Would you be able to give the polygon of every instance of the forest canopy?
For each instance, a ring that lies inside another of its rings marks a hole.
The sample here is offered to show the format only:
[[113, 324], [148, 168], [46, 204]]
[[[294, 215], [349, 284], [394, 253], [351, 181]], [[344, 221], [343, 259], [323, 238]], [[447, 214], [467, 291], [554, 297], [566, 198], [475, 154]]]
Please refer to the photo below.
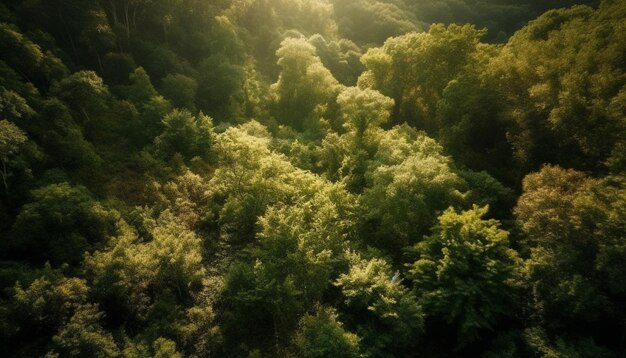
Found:
[[626, 350], [626, 2], [619, 0], [206, 0], [4, 0], [0, 6], [0, 346], [6, 357], [622, 357]]

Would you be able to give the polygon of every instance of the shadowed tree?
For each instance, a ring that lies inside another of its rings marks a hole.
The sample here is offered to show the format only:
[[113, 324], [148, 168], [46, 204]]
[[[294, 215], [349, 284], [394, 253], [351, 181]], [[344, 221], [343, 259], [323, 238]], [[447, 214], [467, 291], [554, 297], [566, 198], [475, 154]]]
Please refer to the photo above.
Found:
[[32, 191], [33, 200], [23, 206], [13, 226], [13, 239], [10, 246], [18, 257], [36, 263], [42, 263], [48, 261], [55, 265], [66, 263], [73, 265], [80, 263], [85, 252], [93, 250], [102, 244], [104, 238], [115, 232], [114, 224], [118, 214], [107, 209], [94, 199], [84, 186], [72, 186], [66, 183], [49, 185]]
[[7, 180], [9, 175], [9, 166], [10, 158], [16, 154], [20, 149], [20, 148], [28, 139], [24, 132], [14, 124], [4, 119], [0, 121], [0, 161], [2, 165], [2, 173], [1, 171], [5, 196], [9, 196], [9, 189]]
[[412, 33], [388, 39], [382, 47], [372, 48], [360, 59], [367, 69], [360, 77], [358, 83], [359, 87], [368, 87], [379, 91], [395, 101], [392, 117], [394, 123], [406, 122], [420, 129], [424, 129], [433, 134], [436, 129], [436, 107], [444, 89], [450, 81], [463, 74], [466, 68], [473, 66], [481, 47], [479, 40], [485, 34], [485, 30], [477, 30], [473, 25], [450, 25], [446, 27], [440, 24], [432, 25], [427, 33]]
[[487, 329], [491, 329], [502, 318], [507, 316], [509, 305], [513, 296], [509, 281], [513, 278], [514, 270], [518, 262], [517, 253], [509, 247], [508, 233], [498, 227], [499, 223], [494, 219], [486, 220], [482, 218], [488, 212], [488, 207], [476, 207], [458, 214], [451, 207], [440, 216], [432, 234], [413, 247], [419, 256], [418, 260], [408, 265], [410, 276], [414, 284], [414, 290], [429, 316], [444, 321], [457, 331], [457, 344], [464, 345], [478, 338]]
[[338, 316], [334, 309], [330, 308], [318, 307], [314, 315], [307, 315], [302, 318], [300, 322], [300, 327], [295, 339], [299, 354], [305, 358], [323, 358], [327, 357], [350, 358], [354, 358], [361, 357], [359, 350], [359, 337], [345, 330], [342, 323], [338, 320]]
[[272, 113], [280, 122], [291, 126], [295, 129], [300, 131], [307, 130], [313, 132], [320, 132], [320, 119], [327, 114], [340, 89], [339, 83], [324, 66], [316, 53], [315, 47], [303, 38], [287, 38], [281, 43], [281, 47], [277, 50], [278, 64], [281, 70], [277, 82], [270, 87], [270, 91], [272, 98]]
[[379, 357], [390, 357], [400, 355], [407, 352], [415, 345], [423, 329], [423, 317], [424, 313], [421, 306], [410, 292], [402, 283], [397, 272], [394, 276], [389, 264], [381, 258], [363, 259], [356, 253], [349, 254], [350, 266], [348, 272], [341, 274], [335, 283], [341, 290], [345, 306], [346, 323], [362, 339], [361, 344], [362, 350], [369, 355]]

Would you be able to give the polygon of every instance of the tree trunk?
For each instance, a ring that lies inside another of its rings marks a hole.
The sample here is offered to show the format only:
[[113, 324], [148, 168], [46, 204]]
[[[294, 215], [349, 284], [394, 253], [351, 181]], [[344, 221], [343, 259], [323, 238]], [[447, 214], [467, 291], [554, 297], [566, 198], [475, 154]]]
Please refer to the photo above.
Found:
[[78, 57], [76, 47], [71, 32], [68, 28], [63, 16], [62, 12], [58, 6], [57, 10], [60, 21], [63, 25], [64, 31], [72, 49], [72, 53], [74, 57], [74, 62], [75, 60], [78, 64]]
[[103, 75], [104, 73], [104, 71], [102, 62], [101, 57], [98, 51], [96, 51], [96, 54], [100, 70]]
[[[129, 10], [130, 4], [127, 2], [124, 7], [125, 22], [126, 34], [127, 41], [130, 40], [130, 17]], [[130, 45], [130, 43], [127, 44]]]
[[119, 25], [119, 21], [117, 15], [117, 9], [114, 0], [110, 0], [108, 1], [109, 5], [109, 9], [114, 26], [115, 26]]
[[8, 195], [9, 195], [8, 191], [7, 174], [6, 162], [3, 158], [3, 160], [1, 160], [2, 164], [2, 178], [4, 187], [5, 195], [8, 202]]
[[88, 114], [87, 115], [87, 111], [83, 108], [81, 108], [81, 111], [86, 118], [88, 123], [89, 121], [90, 123], [90, 118]]

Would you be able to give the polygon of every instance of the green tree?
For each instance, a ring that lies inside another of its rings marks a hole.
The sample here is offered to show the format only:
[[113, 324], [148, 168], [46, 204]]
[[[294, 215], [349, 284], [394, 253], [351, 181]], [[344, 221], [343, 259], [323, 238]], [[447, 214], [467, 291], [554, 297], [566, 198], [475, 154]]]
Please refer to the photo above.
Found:
[[0, 59], [6, 62], [7, 64], [20, 73], [24, 80], [30, 82], [43, 61], [44, 55], [40, 47], [18, 31], [16, 27], [5, 23], [0, 23]]
[[507, 134], [510, 129], [510, 125], [505, 114], [504, 103], [502, 96], [489, 82], [481, 78], [486, 76], [484, 69], [486, 62], [494, 56], [493, 51], [486, 51], [480, 64], [470, 69], [460, 78], [452, 80], [445, 87], [437, 104], [437, 124], [439, 128], [437, 138], [448, 153], [452, 155], [457, 163], [464, 165], [474, 170], [483, 170], [487, 171], [501, 180], [511, 183], [517, 180], [514, 165], [512, 148], [507, 138]]
[[69, 320], [52, 339], [54, 348], [45, 357], [81, 357], [85, 356], [96, 357], [115, 357], [120, 356], [120, 352], [111, 333], [104, 330], [99, 321], [103, 318], [103, 313], [98, 311], [97, 305], [86, 304], [79, 306]]
[[133, 132], [140, 139], [137, 144], [138, 148], [144, 146], [154, 141], [155, 137], [159, 136], [164, 131], [163, 119], [174, 110], [170, 102], [162, 96], [158, 95], [152, 97], [146, 102], [139, 106], [141, 124], [141, 128], [136, 128]]
[[133, 72], [129, 74], [129, 79], [130, 85], [124, 88], [125, 97], [137, 105], [140, 105], [148, 102], [154, 97], [158, 95], [158, 93], [152, 84], [150, 77], [143, 67], [137, 67]]
[[144, 242], [135, 230], [122, 221], [118, 223], [120, 234], [111, 239], [106, 249], [97, 251], [85, 257], [85, 265], [93, 290], [93, 296], [105, 303], [102, 307], [109, 315], [112, 321], [121, 324], [137, 325], [147, 330], [148, 337], [156, 338], [162, 334], [177, 332], [176, 321], [182, 315], [180, 303], [187, 302], [194, 293], [202, 289], [202, 280], [206, 273], [202, 263], [203, 252], [200, 240], [196, 234], [183, 226], [170, 211], [164, 211], [154, 219], [144, 217], [143, 227], [146, 232], [143, 236], [152, 238]]
[[444, 320], [457, 330], [458, 343], [462, 345], [470, 342], [479, 337], [484, 330], [493, 328], [498, 321], [509, 313], [511, 298], [511, 283], [518, 260], [517, 253], [509, 247], [508, 232], [499, 228], [499, 223], [492, 219], [486, 220], [482, 218], [488, 212], [488, 205], [482, 208], [475, 205], [473, 209], [459, 213], [450, 207], [440, 216], [431, 236], [418, 243], [414, 247], [419, 256], [418, 260], [408, 266], [414, 289], [421, 303], [430, 316]]
[[12, 228], [12, 241], [10, 246], [18, 257], [36, 263], [42, 263], [48, 260], [55, 265], [66, 263], [76, 265], [81, 261], [84, 253], [95, 249], [101, 244], [107, 236], [115, 232], [115, 223], [118, 213], [108, 210], [92, 197], [89, 191], [83, 186], [72, 186], [66, 183], [49, 185], [32, 191], [33, 200], [23, 206]]
[[343, 90], [336, 99], [339, 106], [339, 112], [343, 121], [343, 126], [348, 132], [342, 140], [348, 147], [343, 149], [348, 152], [343, 161], [341, 169], [342, 175], [348, 186], [352, 191], [361, 192], [365, 186], [365, 173], [367, 169], [367, 162], [374, 154], [378, 140], [380, 127], [388, 121], [393, 104], [393, 100], [373, 90], [368, 89], [362, 90], [355, 87], [351, 87]]
[[568, 327], [572, 336], [600, 337], [604, 334], [611, 334], [605, 328], [608, 322], [614, 322], [623, 319], [623, 312], [617, 308], [624, 294], [621, 286], [624, 275], [622, 265], [613, 266], [616, 261], [624, 258], [624, 250], [620, 232], [624, 231], [624, 180], [594, 179], [574, 170], [548, 166], [538, 172], [530, 174], [524, 179], [524, 190], [514, 211], [520, 227], [525, 235], [524, 248], [529, 253], [524, 268], [525, 282], [532, 294], [531, 307], [536, 317], [544, 322], [543, 327], [551, 334]]
[[199, 75], [197, 80], [198, 84], [197, 97], [197, 104], [199, 109], [208, 113], [220, 120], [228, 120], [238, 115], [244, 100], [243, 86], [245, 79], [245, 71], [244, 67], [237, 63], [222, 53], [217, 53], [203, 60], [198, 66]]
[[[321, 300], [329, 288], [331, 280], [345, 263], [344, 252], [354, 232], [355, 197], [349, 194], [341, 184], [332, 184], [294, 167], [283, 157], [269, 151], [262, 133], [252, 133], [253, 124], [247, 124], [236, 130], [230, 129], [218, 138], [220, 153], [231, 162], [217, 170], [211, 184], [216, 190], [212, 194], [216, 201], [226, 200], [218, 213], [224, 236], [234, 245], [247, 244], [244, 259], [230, 270], [226, 282], [226, 300], [236, 303], [228, 308], [227, 321], [224, 325], [225, 336], [230, 337], [227, 341], [244, 342], [253, 347], [280, 354], [288, 347], [301, 315]], [[255, 242], [250, 237], [256, 232]], [[241, 133], [245, 129], [249, 134]]]
[[177, 153], [183, 156], [187, 161], [197, 156], [203, 159], [209, 159], [212, 149], [214, 139], [213, 124], [211, 118], [201, 113], [196, 116], [192, 115], [188, 110], [181, 110], [175, 109], [164, 117], [162, 121], [163, 125], [163, 132], [154, 139], [155, 152], [162, 158], [167, 160]]
[[332, 0], [339, 32], [343, 37], [348, 38], [360, 44], [380, 44], [390, 37], [403, 35], [408, 32], [415, 31], [420, 29], [414, 15], [406, 5], [404, 1], [386, 1], [364, 0], [351, 1], [347, 0]]
[[219, 276], [211, 276], [203, 279], [203, 287], [201, 291], [194, 296], [194, 305], [186, 309], [185, 314], [185, 320], [179, 330], [182, 343], [181, 350], [185, 352], [192, 352], [199, 356], [209, 356], [220, 351], [223, 341], [222, 329], [217, 323], [217, 303], [223, 291], [223, 277]]
[[270, 92], [272, 97], [273, 113], [281, 123], [287, 124], [300, 131], [307, 130], [319, 136], [320, 128], [320, 118], [327, 114], [340, 89], [338, 82], [324, 66], [316, 53], [315, 47], [303, 38], [287, 38], [281, 43], [281, 47], [276, 51], [276, 56], [279, 58], [277, 62], [281, 70], [277, 82], [270, 87]]
[[271, 137], [265, 128], [257, 122], [252, 121], [237, 127], [232, 127], [217, 136], [215, 145], [219, 166], [209, 184], [211, 188], [208, 194], [214, 204], [212, 208], [223, 235], [236, 242], [248, 242], [253, 241], [257, 218], [263, 214], [268, 206], [284, 203], [296, 204], [310, 198], [319, 190], [323, 183], [318, 177], [308, 172], [295, 168], [284, 156], [270, 150]]
[[68, 278], [46, 266], [43, 271], [41, 276], [25, 286], [18, 282], [13, 289], [10, 302], [2, 308], [6, 309], [3, 313], [3, 326], [8, 328], [1, 333], [4, 342], [14, 342], [8, 346], [5, 353], [30, 356], [43, 356], [48, 348], [51, 337], [70, 321], [71, 317], [87, 303], [89, 288], [84, 280], [76, 278]]
[[11, 121], [13, 122], [32, 117], [35, 113], [26, 100], [16, 92], [12, 90], [9, 90], [3, 86], [0, 86], [0, 116], [5, 120]]
[[341, 290], [346, 308], [346, 322], [362, 340], [361, 347], [367, 355], [379, 357], [389, 357], [407, 352], [415, 345], [423, 329], [424, 320], [422, 307], [408, 289], [403, 285], [399, 276], [399, 272], [393, 273], [390, 265], [383, 259], [377, 258], [369, 259], [362, 259], [357, 253], [350, 253], [350, 271], [339, 276], [335, 283]]
[[426, 129], [432, 134], [436, 128], [436, 107], [444, 89], [450, 81], [462, 75], [468, 67], [474, 66], [481, 48], [479, 40], [485, 34], [485, 30], [478, 30], [470, 25], [450, 25], [446, 27], [441, 24], [432, 25], [427, 33], [412, 33], [388, 39], [382, 47], [370, 49], [361, 59], [366, 68], [358, 82], [359, 87], [368, 87], [379, 91], [395, 101], [392, 117], [394, 123], [408, 122], [420, 129]]
[[361, 50], [357, 45], [348, 39], [328, 40], [319, 34], [315, 34], [308, 39], [309, 43], [315, 46], [317, 55], [319, 56], [324, 66], [329, 69], [335, 78], [344, 85], [355, 85], [358, 77], [364, 68], [360, 62]]
[[108, 84], [112, 86], [127, 84], [130, 74], [138, 67], [135, 62], [131, 54], [118, 52], [110, 52], [105, 55], [103, 59], [103, 77]]
[[183, 356], [176, 349], [176, 344], [172, 341], [164, 338], [160, 338], [155, 340], [153, 344], [153, 348], [155, 352], [153, 358], [182, 358]]
[[314, 315], [307, 315], [302, 318], [300, 322], [300, 327], [295, 339], [299, 354], [305, 358], [322, 358], [326, 357], [353, 358], [361, 357], [359, 350], [359, 337], [345, 330], [342, 323], [338, 320], [338, 316], [334, 309], [319, 307]]
[[78, 44], [87, 49], [89, 55], [96, 57], [99, 70], [103, 72], [103, 57], [105, 53], [115, 48], [116, 42], [116, 37], [109, 23], [104, 10], [95, 8], [82, 13], [82, 21], [80, 33], [78, 37]]
[[626, 244], [622, 239], [622, 234], [626, 229], [626, 193], [624, 179], [615, 179], [609, 178], [602, 183], [603, 189], [595, 202], [603, 209], [605, 217], [598, 224], [596, 231], [597, 236], [601, 241], [599, 244], [595, 265], [604, 282], [603, 286], [614, 297], [623, 297], [626, 293], [626, 269], [618, 263], [626, 258]]
[[195, 104], [196, 96], [198, 89], [198, 83], [193, 78], [180, 74], [171, 74], [162, 79], [162, 90], [163, 94], [175, 107], [186, 108], [194, 112], [196, 107]]
[[9, 159], [17, 153], [20, 149], [20, 148], [28, 139], [24, 132], [14, 124], [4, 119], [0, 121], [0, 161], [2, 164], [2, 171], [1, 173], [4, 187], [5, 195], [9, 195], [9, 189], [7, 179], [10, 174], [9, 169]]
[[342, 185], [327, 184], [320, 187], [313, 197], [293, 205], [277, 205], [269, 208], [258, 220], [260, 230], [257, 236], [261, 247], [257, 255], [259, 262], [264, 264], [268, 277], [279, 278], [291, 276], [299, 293], [301, 304], [306, 308], [312, 307], [314, 303], [319, 301], [329, 286], [331, 278], [345, 262], [344, 252], [348, 247], [350, 238], [354, 235], [356, 198], [346, 192]]
[[605, 169], [606, 160], [619, 151], [619, 143], [624, 143], [624, 68], [620, 54], [624, 49], [624, 42], [617, 40], [624, 36], [624, 29], [615, 24], [621, 23], [626, 13], [626, 7], [622, 2], [604, 1], [597, 10], [587, 6], [575, 6], [568, 9], [550, 10], [516, 33], [487, 68], [490, 86], [497, 89], [502, 96], [501, 102], [505, 107], [504, 114], [512, 125], [508, 134], [519, 164], [525, 172], [539, 168], [542, 163], [552, 163], [584, 170], [600, 171]]
[[531, 328], [524, 331], [524, 339], [526, 344], [529, 348], [528, 354], [532, 354], [544, 357], [599, 357], [606, 358], [617, 357], [614, 353], [602, 346], [596, 344], [593, 339], [569, 339], [558, 336], [551, 340], [549, 336], [542, 328]]
[[511, 211], [515, 204], [516, 198], [515, 192], [511, 189], [505, 186], [485, 171], [477, 172], [469, 170], [457, 170], [457, 173], [461, 178], [465, 184], [462, 189], [464, 193], [463, 198], [467, 209], [475, 204], [481, 206], [489, 205], [489, 217], [495, 218], [500, 220], [509, 219], [511, 216]]
[[183, 224], [191, 229], [196, 228], [206, 221], [210, 219], [210, 212], [204, 209], [209, 206], [209, 200], [207, 193], [210, 188], [208, 183], [209, 179], [194, 173], [188, 170], [184, 173], [173, 180], [163, 185], [160, 191], [161, 197], [161, 202], [153, 207], [164, 210], [169, 209], [178, 219]]
[[151, 342], [145, 343], [127, 342], [126, 346], [123, 351], [123, 356], [126, 358], [180, 358], [184, 357], [177, 349], [176, 342], [166, 338], [158, 337]]
[[78, 172], [85, 171], [92, 177], [97, 171], [98, 166], [102, 163], [102, 159], [96, 151], [94, 145], [87, 140], [80, 125], [73, 120], [71, 110], [62, 102], [56, 98], [52, 98], [44, 101], [38, 112], [41, 118], [51, 118], [51, 122], [38, 123], [41, 127], [31, 129], [33, 139], [38, 141], [48, 155], [57, 163], [63, 166], [64, 168]]
[[98, 115], [106, 108], [110, 95], [108, 88], [100, 77], [94, 71], [81, 71], [73, 74], [72, 75], [54, 83], [50, 89], [51, 94], [64, 101], [68, 106], [81, 114], [87, 122], [91, 121], [91, 116]]
[[386, 123], [389, 119], [390, 115], [390, 111], [393, 106], [393, 100], [384, 96], [378, 92], [370, 89], [360, 89], [356, 87], [350, 87], [343, 90], [336, 99], [340, 107], [340, 113], [343, 120], [343, 125], [346, 130], [354, 133], [355, 141], [363, 141], [367, 132], [379, 127]]
[[402, 248], [413, 243], [426, 234], [435, 221], [436, 212], [461, 201], [460, 189], [462, 182], [452, 169], [450, 159], [443, 155], [441, 146], [434, 140], [408, 126], [399, 126], [381, 134], [376, 153], [372, 159], [366, 174], [368, 185], [364, 192], [361, 200], [362, 216], [362, 232], [368, 243], [373, 244], [393, 255], [399, 256]]

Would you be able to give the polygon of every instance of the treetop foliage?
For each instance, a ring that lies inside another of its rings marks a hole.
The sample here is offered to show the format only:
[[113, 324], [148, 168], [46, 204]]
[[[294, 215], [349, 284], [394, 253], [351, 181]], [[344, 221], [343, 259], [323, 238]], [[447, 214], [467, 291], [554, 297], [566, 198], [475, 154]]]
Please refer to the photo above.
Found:
[[626, 60], [626, 2], [618, 0], [214, 0], [125, 0], [23, 1], [0, 2], [0, 345], [6, 357], [620, 357], [626, 352]]

